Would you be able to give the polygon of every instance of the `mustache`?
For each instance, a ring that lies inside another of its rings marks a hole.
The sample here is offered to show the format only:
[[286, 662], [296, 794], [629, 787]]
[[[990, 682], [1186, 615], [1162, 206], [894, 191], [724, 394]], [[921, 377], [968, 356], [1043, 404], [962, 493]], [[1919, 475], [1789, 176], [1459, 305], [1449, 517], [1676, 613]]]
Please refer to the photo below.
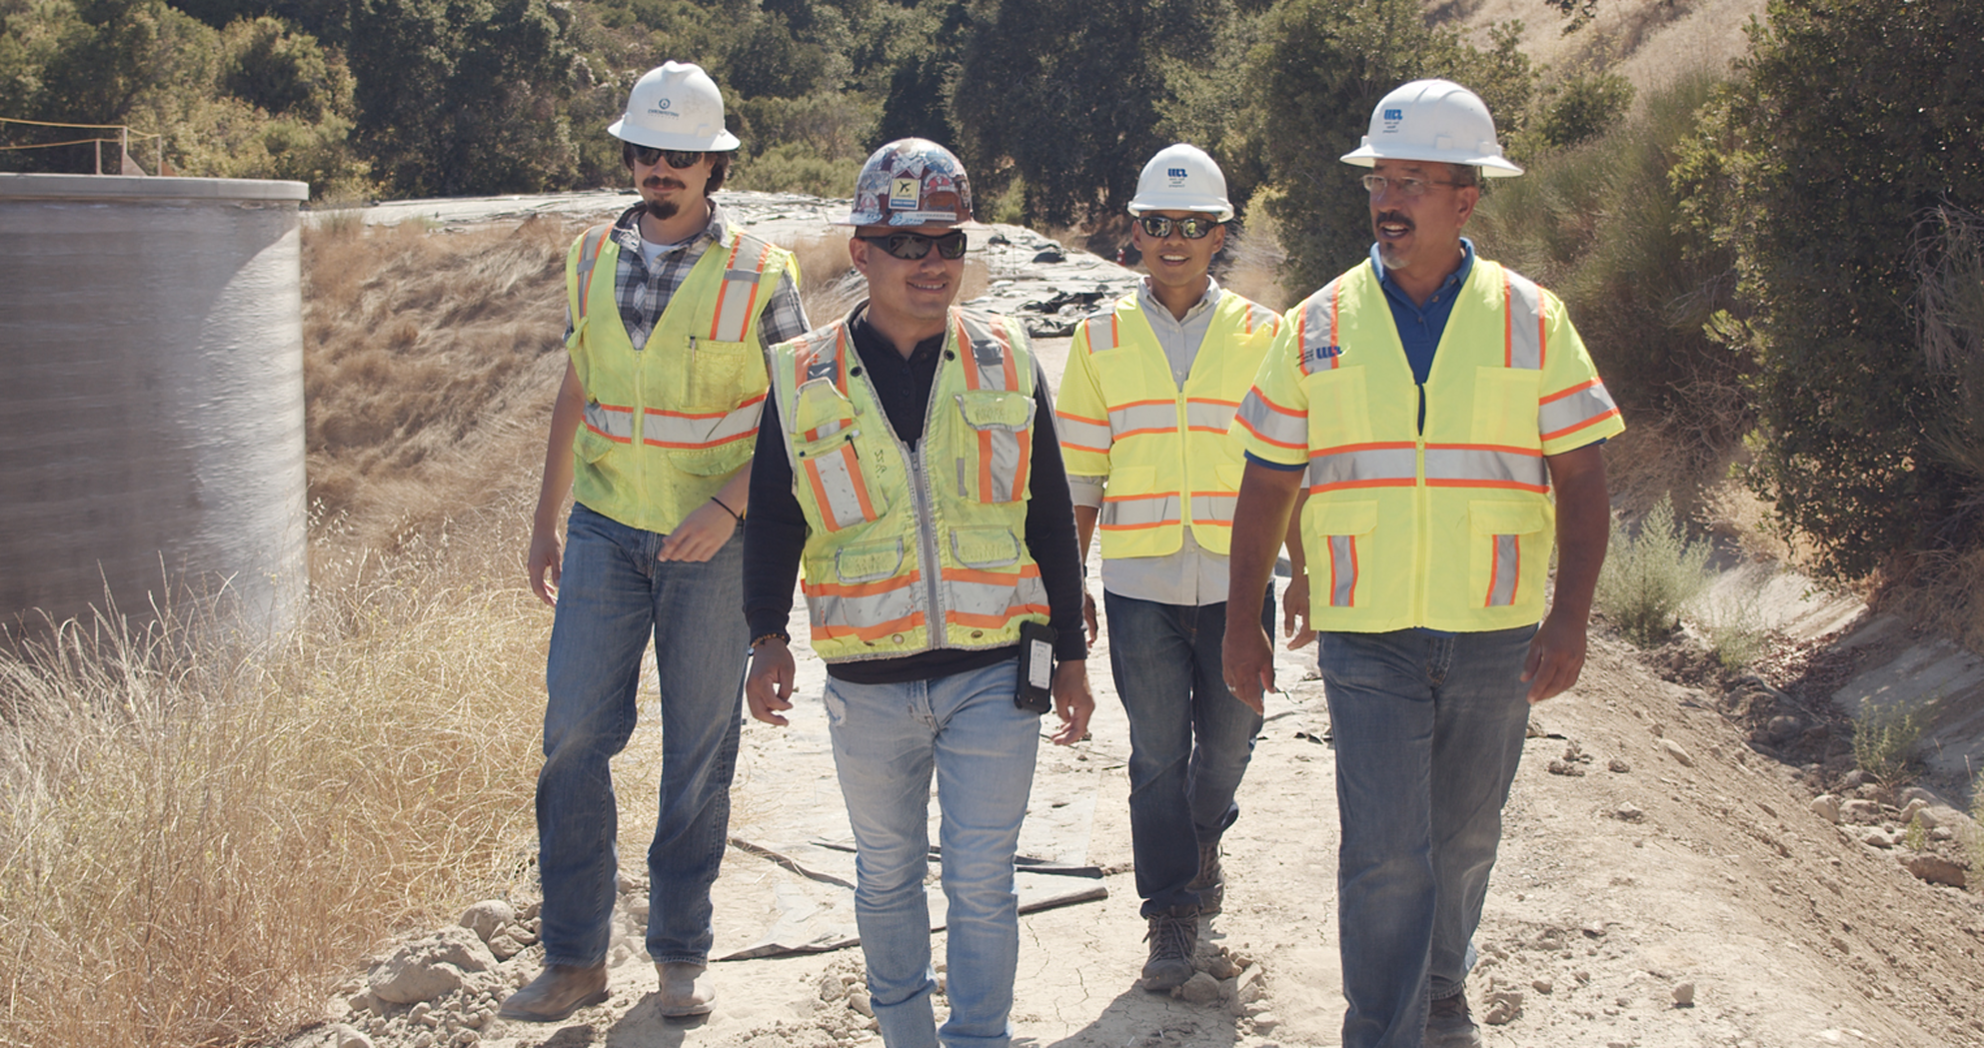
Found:
[[671, 188], [682, 189], [687, 187], [684, 183], [671, 179], [665, 179], [657, 175], [650, 175], [643, 183], [643, 187], [657, 189]]
[[1405, 226], [1408, 231], [1416, 229], [1416, 225], [1406, 216], [1401, 211], [1389, 210], [1379, 213], [1373, 220], [1374, 226], [1380, 224], [1400, 224]]

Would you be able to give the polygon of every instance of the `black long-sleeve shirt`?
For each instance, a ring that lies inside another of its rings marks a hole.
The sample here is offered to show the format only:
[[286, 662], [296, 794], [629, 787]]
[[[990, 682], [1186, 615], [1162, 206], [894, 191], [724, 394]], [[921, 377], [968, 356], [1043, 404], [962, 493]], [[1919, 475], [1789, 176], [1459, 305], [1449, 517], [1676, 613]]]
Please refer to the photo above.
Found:
[[[797, 497], [775, 392], [762, 413], [754, 459], [745, 532], [744, 569], [745, 612], [752, 637], [785, 632], [808, 528]], [[1035, 359], [1035, 417], [1024, 537], [1048, 595], [1057, 659], [1081, 659], [1087, 656], [1081, 612], [1081, 566], [1070, 496], [1059, 448], [1048, 381]], [[907, 359], [867, 321], [865, 306], [856, 308], [849, 325], [851, 340], [896, 436], [913, 449], [920, 441], [945, 336], [941, 334], [918, 343]], [[905, 657], [829, 664], [828, 674], [851, 684], [886, 684], [933, 679], [988, 666], [1017, 655], [1017, 645], [987, 650], [937, 649]]]

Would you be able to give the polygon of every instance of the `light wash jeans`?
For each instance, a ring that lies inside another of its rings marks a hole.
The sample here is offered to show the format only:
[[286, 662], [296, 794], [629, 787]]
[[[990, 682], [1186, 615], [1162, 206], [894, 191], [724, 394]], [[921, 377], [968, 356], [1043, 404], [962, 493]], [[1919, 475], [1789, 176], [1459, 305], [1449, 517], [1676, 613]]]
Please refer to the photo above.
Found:
[[570, 517], [548, 661], [544, 751], [536, 798], [542, 904], [540, 934], [547, 964], [593, 965], [606, 957], [616, 888], [617, 811], [608, 760], [624, 748], [637, 722], [636, 697], [642, 658], [651, 635], [656, 648], [662, 732], [659, 814], [648, 856], [650, 903], [646, 946], [655, 961], [704, 963], [712, 943], [710, 890], [726, 846], [730, 787], [741, 728], [741, 690], [749, 644], [741, 594], [742, 530], [707, 562], [660, 562], [655, 557], [664, 536], [618, 523], [579, 504]]
[[[1129, 798], [1137, 890], [1143, 901], [1142, 916], [1196, 910], [1201, 900], [1187, 885], [1199, 872], [1199, 844], [1216, 842], [1239, 815], [1234, 796], [1247, 767], [1263, 718], [1233, 696], [1224, 684], [1221, 648], [1228, 606], [1224, 603], [1202, 606], [1175, 605], [1125, 597], [1105, 590], [1112, 673], [1130, 724]], [[1264, 627], [1272, 635], [1273, 599], [1271, 589], [1262, 608]]]
[[1535, 626], [1490, 632], [1445, 634], [1420, 629], [1377, 634], [1323, 633], [1319, 655], [1333, 731], [1341, 830], [1338, 912], [1346, 1011], [1344, 1048], [1421, 1048], [1430, 1000], [1458, 994], [1473, 960], [1472, 944], [1501, 834], [1501, 812], [1520, 759], [1527, 729], [1527, 686], [1519, 678]]
[[1013, 860], [1035, 768], [1041, 717], [1016, 707], [1017, 659], [928, 681], [889, 685], [859, 685], [828, 678], [824, 699], [838, 774], [857, 847], [856, 913], [874, 1012], [887, 1048], [935, 1048], [940, 1042], [934, 1019], [929, 916], [924, 884], [928, 863], [928, 806], [934, 770], [941, 812], [941, 879], [947, 902], [947, 993], [951, 1011], [940, 1036], [949, 1048], [1005, 1048], [1011, 1041], [1009, 1021], [1019, 944]]

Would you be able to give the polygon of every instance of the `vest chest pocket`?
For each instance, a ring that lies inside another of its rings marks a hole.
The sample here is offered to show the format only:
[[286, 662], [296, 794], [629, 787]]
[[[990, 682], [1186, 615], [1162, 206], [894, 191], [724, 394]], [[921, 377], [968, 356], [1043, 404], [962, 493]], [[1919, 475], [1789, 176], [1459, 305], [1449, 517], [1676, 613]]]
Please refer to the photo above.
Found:
[[1026, 495], [1035, 405], [1033, 398], [1017, 391], [969, 391], [956, 395], [966, 446], [957, 449], [964, 453], [955, 460], [959, 498], [985, 503], [1003, 503], [1023, 500]]
[[1312, 452], [1352, 445], [1369, 443], [1373, 438], [1367, 393], [1366, 369], [1360, 365], [1318, 371], [1304, 378], [1304, 388], [1308, 397], [1309, 441]]
[[826, 433], [811, 440], [794, 441], [796, 481], [810, 493], [825, 529], [834, 531], [877, 520], [887, 511], [888, 505], [881, 485], [870, 485], [856, 441], [861, 432], [850, 418], [803, 431], [800, 435]]
[[1540, 392], [1540, 372], [1533, 369], [1484, 366], [1476, 368], [1473, 415], [1470, 425], [1470, 439], [1473, 443], [1528, 448], [1540, 447], [1540, 432], [1537, 420]]
[[746, 343], [691, 339], [681, 393], [685, 409], [693, 411], [728, 411], [752, 395], [763, 391], [766, 385], [761, 356], [752, 345]]

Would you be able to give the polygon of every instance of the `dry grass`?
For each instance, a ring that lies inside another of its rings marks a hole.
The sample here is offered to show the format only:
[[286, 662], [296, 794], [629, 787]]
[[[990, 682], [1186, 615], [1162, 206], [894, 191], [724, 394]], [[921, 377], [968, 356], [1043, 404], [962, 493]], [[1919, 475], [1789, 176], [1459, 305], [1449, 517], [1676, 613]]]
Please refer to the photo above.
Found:
[[528, 859], [544, 627], [528, 596], [489, 580], [405, 562], [360, 586], [316, 598], [308, 625], [266, 646], [228, 638], [200, 618], [166, 616], [146, 635], [73, 621], [21, 657], [0, 656], [0, 782], [6, 794], [0, 841], [0, 1044], [41, 1047], [235, 1044], [272, 1037], [317, 1014], [329, 986], [387, 935], [452, 918], [466, 901], [513, 885]]

